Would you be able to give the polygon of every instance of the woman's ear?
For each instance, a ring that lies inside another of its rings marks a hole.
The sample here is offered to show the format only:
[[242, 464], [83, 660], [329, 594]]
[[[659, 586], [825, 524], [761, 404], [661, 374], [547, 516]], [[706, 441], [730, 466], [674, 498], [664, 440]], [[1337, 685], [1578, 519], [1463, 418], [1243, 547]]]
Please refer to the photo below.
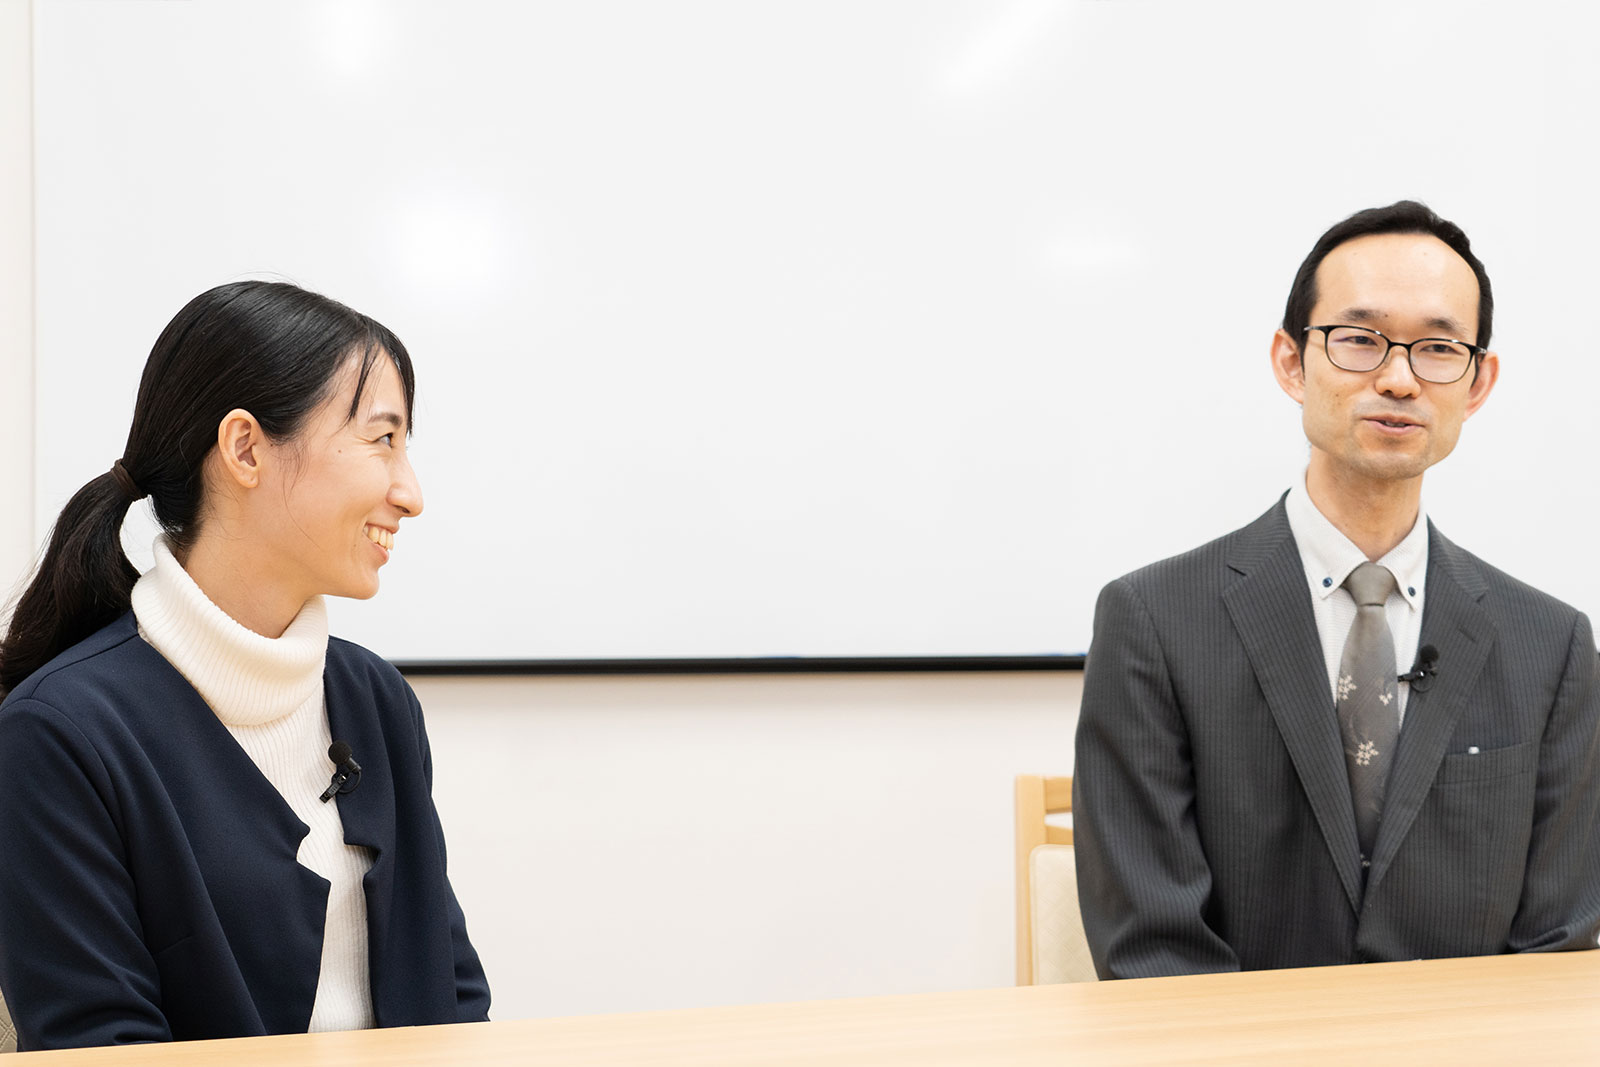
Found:
[[241, 488], [252, 489], [260, 486], [262, 475], [262, 464], [266, 457], [266, 440], [263, 430], [253, 415], [242, 409], [232, 409], [219, 423], [217, 440], [219, 461], [222, 473], [227, 482]]

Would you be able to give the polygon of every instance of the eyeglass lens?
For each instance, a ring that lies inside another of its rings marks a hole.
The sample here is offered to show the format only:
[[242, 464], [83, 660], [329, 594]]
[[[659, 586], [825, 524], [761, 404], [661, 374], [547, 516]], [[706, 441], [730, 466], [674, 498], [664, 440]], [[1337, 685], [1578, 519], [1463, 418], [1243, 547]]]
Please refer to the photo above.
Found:
[[[1349, 371], [1362, 372], [1372, 371], [1382, 364], [1390, 348], [1390, 342], [1380, 334], [1363, 328], [1342, 326], [1324, 329], [1328, 356], [1335, 366]], [[1472, 358], [1472, 349], [1464, 344], [1443, 339], [1421, 339], [1406, 346], [1410, 354], [1411, 369], [1416, 376], [1427, 381], [1446, 384], [1459, 380], [1465, 372]]]

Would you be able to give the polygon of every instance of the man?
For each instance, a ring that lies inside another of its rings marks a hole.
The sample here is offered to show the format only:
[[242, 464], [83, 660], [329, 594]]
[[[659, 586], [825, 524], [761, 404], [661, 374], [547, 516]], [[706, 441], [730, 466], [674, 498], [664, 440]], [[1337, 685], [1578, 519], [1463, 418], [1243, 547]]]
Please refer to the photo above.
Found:
[[1600, 707], [1595, 646], [1587, 617], [1478, 560], [1443, 537], [1421, 513], [1422, 475], [1454, 448], [1462, 423], [1485, 403], [1496, 381], [1499, 357], [1488, 349], [1493, 305], [1489, 280], [1462, 230], [1415, 202], [1362, 211], [1327, 231], [1300, 267], [1270, 356], [1280, 387], [1301, 406], [1311, 453], [1304, 480], [1254, 523], [1214, 542], [1114, 581], [1099, 598], [1077, 737], [1074, 804], [1080, 903], [1097, 970], [1109, 978], [1594, 947], [1600, 926]]

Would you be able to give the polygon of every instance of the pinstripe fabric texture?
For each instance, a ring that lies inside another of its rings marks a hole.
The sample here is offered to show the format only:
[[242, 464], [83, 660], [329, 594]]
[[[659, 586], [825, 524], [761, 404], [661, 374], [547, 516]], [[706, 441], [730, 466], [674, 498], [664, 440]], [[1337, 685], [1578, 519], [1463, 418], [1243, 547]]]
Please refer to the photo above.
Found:
[[1074, 815], [1081, 907], [1098, 973], [1108, 978], [1594, 947], [1600, 927], [1600, 697], [1594, 641], [1587, 617], [1458, 549], [1430, 525], [1428, 593], [1420, 640], [1440, 650], [1436, 685], [1410, 696], [1365, 888], [1343, 749], [1301, 562], [1281, 502], [1247, 528], [1113, 582], [1101, 593], [1086, 674], [1074, 772]]

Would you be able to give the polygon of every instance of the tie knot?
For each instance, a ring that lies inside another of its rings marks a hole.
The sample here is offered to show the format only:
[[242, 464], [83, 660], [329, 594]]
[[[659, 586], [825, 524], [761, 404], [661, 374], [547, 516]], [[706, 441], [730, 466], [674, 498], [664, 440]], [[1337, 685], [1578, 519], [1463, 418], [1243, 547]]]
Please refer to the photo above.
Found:
[[1396, 588], [1396, 579], [1387, 567], [1371, 562], [1363, 562], [1352, 571], [1343, 584], [1358, 606], [1383, 606], [1389, 596]]

